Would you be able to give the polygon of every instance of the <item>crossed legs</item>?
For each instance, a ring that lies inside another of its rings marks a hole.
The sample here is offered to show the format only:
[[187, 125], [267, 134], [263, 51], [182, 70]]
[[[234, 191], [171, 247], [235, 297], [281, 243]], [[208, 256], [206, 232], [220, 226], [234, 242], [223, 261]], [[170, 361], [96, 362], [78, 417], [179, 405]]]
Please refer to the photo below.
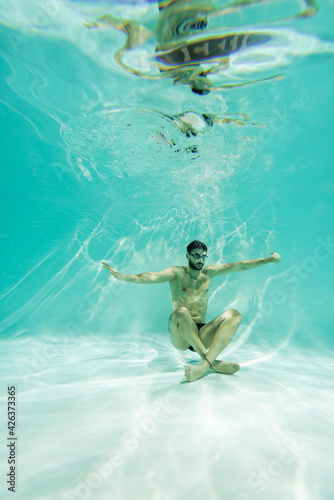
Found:
[[173, 312], [169, 321], [169, 329], [171, 342], [177, 349], [184, 350], [188, 349], [190, 344], [193, 347], [203, 360], [200, 364], [192, 366], [186, 366], [185, 371], [185, 376], [189, 381], [193, 381], [204, 375], [209, 367], [218, 372], [232, 374], [239, 370], [240, 366], [236, 364], [216, 360], [217, 357], [233, 338], [241, 322], [242, 318], [241, 314], [234, 309], [230, 309], [202, 327], [199, 332], [187, 308], [181, 307]]

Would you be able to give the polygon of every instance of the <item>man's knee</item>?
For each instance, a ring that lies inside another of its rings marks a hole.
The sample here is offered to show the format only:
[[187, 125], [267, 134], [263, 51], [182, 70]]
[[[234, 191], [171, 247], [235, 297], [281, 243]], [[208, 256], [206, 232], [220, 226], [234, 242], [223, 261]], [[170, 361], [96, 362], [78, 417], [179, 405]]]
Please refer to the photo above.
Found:
[[242, 320], [242, 316], [240, 312], [235, 309], [230, 309], [229, 311], [231, 315], [231, 319], [237, 323], [240, 324]]
[[227, 320], [232, 321], [235, 323], [239, 325], [241, 323], [242, 319], [242, 315], [235, 309], [231, 309], [227, 311], [222, 315], [222, 319], [224, 320], [229, 319]]
[[182, 318], [188, 316], [190, 314], [187, 308], [182, 306], [183, 307], [181, 307], [174, 311], [173, 316], [174, 314], [174, 317]]

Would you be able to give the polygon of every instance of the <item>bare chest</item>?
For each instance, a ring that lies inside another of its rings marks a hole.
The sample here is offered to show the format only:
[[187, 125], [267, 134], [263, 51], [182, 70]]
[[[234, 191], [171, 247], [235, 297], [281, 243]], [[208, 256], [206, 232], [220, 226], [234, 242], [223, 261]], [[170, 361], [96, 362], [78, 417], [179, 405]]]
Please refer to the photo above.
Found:
[[208, 294], [210, 283], [210, 279], [206, 276], [200, 276], [195, 280], [190, 278], [186, 276], [180, 276], [179, 278], [170, 284], [172, 293], [174, 297], [181, 297], [188, 300], [191, 300], [203, 298]]

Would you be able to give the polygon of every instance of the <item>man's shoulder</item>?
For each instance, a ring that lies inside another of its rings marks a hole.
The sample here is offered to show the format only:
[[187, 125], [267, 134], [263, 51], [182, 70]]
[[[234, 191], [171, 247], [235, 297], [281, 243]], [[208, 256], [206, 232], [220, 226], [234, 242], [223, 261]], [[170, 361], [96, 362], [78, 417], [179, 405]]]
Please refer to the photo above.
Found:
[[186, 268], [185, 266], [178, 266], [174, 265], [176, 266], [171, 266], [170, 269], [172, 269], [175, 273], [179, 274], [181, 273], [183, 274]]
[[214, 265], [210, 265], [205, 267], [204, 267], [201, 272], [203, 275], [211, 279], [213, 277]]
[[175, 275], [177, 277], [179, 277], [184, 276], [186, 267], [184, 266], [178, 266], [174, 265], [176, 266], [171, 266], [170, 269]]

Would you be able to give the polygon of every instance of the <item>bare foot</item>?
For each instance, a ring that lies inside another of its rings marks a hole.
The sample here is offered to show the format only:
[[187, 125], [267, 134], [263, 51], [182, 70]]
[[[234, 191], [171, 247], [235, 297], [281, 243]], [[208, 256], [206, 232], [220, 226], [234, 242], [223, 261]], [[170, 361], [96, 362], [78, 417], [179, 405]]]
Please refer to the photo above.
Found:
[[191, 382], [196, 380], [201, 377], [207, 372], [209, 365], [209, 363], [205, 360], [203, 360], [200, 364], [196, 365], [189, 365], [185, 367], [185, 377]]
[[238, 371], [240, 370], [240, 366], [238, 364], [229, 362], [215, 360], [212, 364], [212, 369], [217, 372], [219, 373], [226, 374], [233, 374]]

